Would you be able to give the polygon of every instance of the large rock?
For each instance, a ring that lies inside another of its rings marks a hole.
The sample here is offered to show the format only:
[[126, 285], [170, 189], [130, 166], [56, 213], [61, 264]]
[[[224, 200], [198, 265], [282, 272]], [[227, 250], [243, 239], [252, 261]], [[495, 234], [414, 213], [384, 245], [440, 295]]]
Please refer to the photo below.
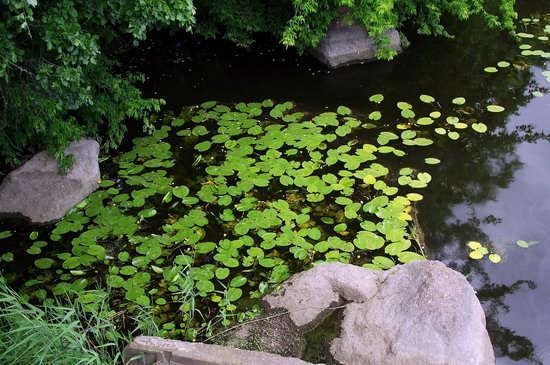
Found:
[[[278, 344], [272, 344], [273, 339], [259, 343], [267, 351], [277, 352], [278, 348], [287, 348], [296, 342], [296, 332], [302, 336], [316, 326], [336, 308], [344, 306], [340, 331], [328, 344], [331, 356], [336, 362], [347, 365], [380, 365], [384, 364], [401, 365], [456, 365], [469, 364], [476, 365], [495, 364], [495, 358], [485, 325], [484, 313], [472, 287], [461, 274], [450, 269], [438, 261], [419, 261], [393, 268], [385, 272], [379, 272], [355, 266], [338, 263], [325, 264], [295, 275], [283, 285], [283, 291], [264, 297], [264, 304], [267, 309], [265, 322], [257, 322], [239, 329], [227, 343], [236, 347], [241, 343], [249, 344], [248, 333], [258, 333], [258, 327], [278, 331], [278, 323], [291, 322], [285, 327], [294, 327], [292, 335], [281, 332], [271, 337], [280, 339]], [[297, 348], [291, 356], [302, 357]], [[279, 315], [280, 311], [288, 313], [284, 316]]]
[[[347, 25], [341, 20], [336, 20], [329, 28], [325, 36], [314, 50], [310, 51], [322, 62], [329, 66], [334, 68], [349, 64], [365, 61], [370, 61], [376, 59], [376, 53], [377, 49], [374, 38], [369, 36], [368, 32], [360, 24]], [[390, 40], [388, 47], [398, 52], [402, 51], [399, 32], [395, 30], [389, 30], [384, 33]]]
[[65, 175], [60, 172], [56, 161], [46, 150], [37, 154], [23, 165], [6, 176], [0, 187], [0, 214], [4, 216], [22, 216], [32, 223], [42, 224], [52, 222], [63, 217], [67, 210], [73, 207], [95, 190], [98, 186], [97, 180], [101, 177], [98, 162], [99, 144], [93, 140], [82, 140], [70, 144], [65, 151], [65, 155], [74, 155], [74, 163], [70, 171]]

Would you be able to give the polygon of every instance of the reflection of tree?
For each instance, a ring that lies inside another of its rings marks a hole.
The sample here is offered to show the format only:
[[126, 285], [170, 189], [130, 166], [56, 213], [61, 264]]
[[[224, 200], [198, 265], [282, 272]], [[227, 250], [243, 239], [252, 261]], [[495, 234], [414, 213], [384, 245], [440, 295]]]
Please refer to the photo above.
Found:
[[497, 357], [505, 356], [516, 361], [523, 360], [537, 364], [542, 364], [535, 354], [535, 348], [533, 344], [527, 337], [519, 335], [514, 331], [501, 325], [499, 319], [499, 314], [509, 311], [509, 306], [504, 302], [507, 295], [516, 293], [519, 289], [527, 289], [532, 290], [536, 288], [536, 284], [532, 281], [528, 280], [519, 280], [510, 285], [494, 284], [487, 273], [483, 271], [482, 266], [480, 262], [469, 261], [462, 265], [452, 264], [448, 265], [456, 270], [464, 273], [471, 277], [475, 277], [476, 294], [483, 306], [486, 316], [487, 328], [489, 332], [495, 353]]

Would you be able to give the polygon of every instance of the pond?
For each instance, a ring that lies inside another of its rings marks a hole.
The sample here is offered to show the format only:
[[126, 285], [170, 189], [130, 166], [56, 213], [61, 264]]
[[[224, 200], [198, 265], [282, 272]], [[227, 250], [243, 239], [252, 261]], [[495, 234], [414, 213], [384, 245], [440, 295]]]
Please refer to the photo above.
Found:
[[[484, 68], [518, 55], [518, 44], [504, 35], [485, 30], [481, 22], [472, 20], [464, 24], [455, 24], [452, 33], [456, 36], [453, 40], [413, 37], [411, 47], [393, 61], [369, 63], [329, 70], [307, 55], [301, 57], [276, 45], [264, 42], [253, 46], [249, 52], [219, 41], [205, 41], [197, 39], [157, 39], [150, 42], [150, 51], [134, 55], [131, 63], [149, 77], [144, 90], [147, 95], [163, 97], [173, 107], [195, 104], [208, 100], [233, 102], [269, 99], [295, 101], [311, 111], [335, 110], [339, 105], [347, 105], [355, 111], [370, 112], [369, 95], [382, 92], [391, 102], [416, 100], [421, 93], [432, 95], [437, 100], [448, 100], [461, 95], [480, 109], [489, 102], [495, 101], [506, 108], [506, 113], [482, 113], [482, 119], [492, 132], [480, 135], [464, 144], [453, 144], [437, 153], [442, 162], [431, 173], [437, 181], [428, 187], [419, 206], [421, 226], [424, 232], [430, 258], [441, 260], [467, 275], [476, 289], [486, 311], [489, 331], [498, 357], [497, 364], [550, 363], [550, 315], [548, 309], [550, 297], [550, 241], [550, 162], [549, 123], [550, 97], [547, 93], [550, 84], [541, 73], [548, 66], [544, 62], [523, 70], [501, 70], [495, 74], [483, 72]], [[502, 262], [496, 266], [486, 258], [479, 261], [469, 260], [467, 243], [472, 240], [491, 245], [502, 255]], [[518, 1], [519, 18], [550, 12], [550, 3], [537, 1]], [[540, 242], [526, 249], [516, 245], [518, 240]], [[545, 96], [533, 97], [534, 90], [541, 90]]]
[[[545, 58], [530, 54], [537, 49], [550, 50], [548, 39], [532, 39], [529, 31], [545, 38], [544, 26], [550, 23], [550, 4], [527, 0], [518, 2], [520, 17], [530, 19], [518, 23], [526, 38], [519, 43], [496, 31], [487, 31], [482, 21], [475, 20], [450, 25], [455, 39], [438, 39], [410, 36], [412, 45], [393, 61], [367, 63], [329, 70], [310, 57], [285, 50], [266, 37], [247, 50], [222, 41], [208, 41], [187, 36], [151, 37], [138, 52], [131, 52], [124, 57], [124, 67], [143, 72], [147, 80], [142, 88], [145, 95], [164, 98], [175, 115], [159, 118], [176, 128], [185, 128], [183, 120], [204, 112], [182, 109], [190, 105], [202, 105], [205, 114], [217, 109], [216, 121], [223, 128], [231, 128], [220, 116], [228, 111], [220, 103], [249, 112], [256, 108], [272, 109], [271, 99], [288, 113], [287, 99], [308, 118], [320, 113], [337, 111], [344, 120], [351, 110], [358, 119], [370, 121], [379, 129], [366, 128], [353, 133], [344, 129], [334, 132], [354, 149], [369, 143], [387, 145], [379, 133], [394, 131], [404, 142], [417, 137], [400, 134], [411, 127], [408, 103], [420, 116], [436, 111], [431, 118], [440, 120], [424, 119], [429, 126], [416, 125], [429, 139], [417, 140], [420, 147], [397, 143], [407, 154], [405, 163], [378, 156], [390, 168], [392, 180], [412, 174], [402, 169], [409, 166], [429, 173], [415, 174], [424, 199], [417, 202], [418, 222], [429, 259], [439, 259], [466, 275], [475, 287], [486, 312], [489, 332], [500, 364], [550, 363], [550, 315], [546, 309], [550, 297], [549, 266], [550, 200], [550, 130], [547, 118], [550, 107], [550, 83], [547, 79]], [[219, 163], [225, 163], [223, 154], [209, 153], [211, 146], [200, 128], [190, 130], [192, 145], [160, 128], [155, 138], [166, 139], [170, 146], [148, 138], [138, 139], [134, 146], [129, 137], [123, 148], [156, 160], [145, 167], [171, 169], [170, 144], [177, 163], [169, 179], [153, 173], [147, 176], [158, 185], [173, 183], [194, 188], [201, 185], [192, 180], [196, 166], [212, 176], [220, 175], [219, 169], [208, 169], [199, 152]], [[139, 213], [139, 222], [127, 221], [113, 208], [101, 218], [116, 237], [139, 229], [142, 236], [161, 231], [168, 232], [177, 225], [187, 229], [182, 208], [153, 211], [148, 204]], [[135, 286], [124, 289], [135, 294], [132, 300], [146, 304], [140, 285], [150, 279], [142, 272], [135, 274], [136, 268], [148, 265], [136, 263], [117, 239], [104, 241], [106, 250], [95, 246], [87, 248], [87, 260], [107, 255], [127, 263], [119, 269], [107, 268], [116, 279], [109, 283], [115, 287], [122, 286], [123, 278], [131, 277]], [[117, 159], [118, 167], [108, 159], [103, 166], [108, 173], [104, 188], [113, 190], [112, 202], [124, 206], [129, 198], [117, 190], [122, 178], [147, 186], [132, 171], [135, 157], [130, 151]], [[265, 290], [262, 279], [249, 270], [248, 274], [234, 277], [224, 296], [213, 299], [228, 308], [244, 293], [256, 296]], [[143, 239], [137, 251], [156, 260], [150, 274], [163, 278], [162, 286], [149, 294], [157, 297], [156, 305], [165, 306], [167, 301], [160, 295], [179, 273], [161, 269], [166, 263], [155, 253], [158, 247]], [[294, 219], [301, 224], [304, 237], [315, 241], [336, 218], [319, 217], [313, 226], [304, 226], [315, 211], [302, 210]], [[192, 206], [191, 195], [186, 187], [164, 191], [161, 185], [157, 205], [179, 199]], [[251, 227], [235, 226], [228, 231], [223, 224], [213, 228], [199, 226], [208, 241], [221, 241], [232, 229], [246, 234]], [[65, 277], [85, 275], [75, 254], [62, 257]], [[74, 215], [56, 231], [72, 235], [89, 222]], [[263, 258], [263, 250], [249, 251], [248, 256], [269, 268], [279, 257]], [[290, 138], [286, 130], [278, 136], [294, 148], [309, 147], [308, 142]], [[206, 255], [216, 247], [204, 242], [196, 252]], [[287, 276], [286, 269], [270, 275], [272, 284]], [[398, 257], [403, 262], [423, 250], [412, 244], [409, 256]], [[222, 267], [215, 270], [216, 279], [226, 278], [230, 270]], [[58, 239], [54, 251], [68, 250], [68, 241]], [[308, 261], [306, 252], [294, 249], [293, 257]], [[231, 212], [213, 209], [208, 214], [231, 217]], [[408, 225], [401, 234], [412, 239], [417, 235]], [[468, 123], [463, 125], [445, 117], [457, 114]], [[288, 210], [288, 204], [270, 205], [281, 214]], [[232, 256], [216, 260], [233, 269]], [[266, 199], [275, 200], [285, 192], [270, 191]], [[318, 126], [332, 123], [332, 115], [316, 121]], [[210, 292], [211, 281], [200, 279], [203, 291]], [[359, 256], [342, 254], [344, 259], [362, 263]], [[34, 243], [30, 253], [50, 250]], [[174, 258], [184, 265], [189, 256], [183, 253]], [[264, 187], [269, 183], [256, 176], [255, 186]], [[301, 135], [313, 139], [316, 132], [300, 130]], [[130, 194], [135, 202], [150, 197], [144, 195]], [[137, 128], [130, 128], [130, 137], [143, 135]], [[192, 221], [204, 221], [205, 216], [195, 212]], [[199, 263], [211, 266], [213, 261], [206, 256]], [[48, 270], [53, 262], [41, 261], [39, 265]], [[447, 123], [439, 136], [435, 125]], [[346, 208], [345, 218], [353, 217], [355, 211]], [[50, 273], [40, 275], [40, 280], [51, 281]], [[397, 213], [411, 213], [404, 204]], [[236, 113], [229, 116], [226, 122], [241, 117]], [[363, 191], [346, 194], [356, 199]], [[382, 104], [372, 95], [384, 95]], [[399, 156], [401, 150], [385, 150]], [[86, 272], [89, 278], [103, 274]], [[251, 309], [243, 318], [257, 314]], [[164, 312], [163, 320], [170, 321], [170, 315]], [[316, 187], [308, 201], [314, 202]], [[383, 118], [372, 114], [378, 108]], [[408, 195], [411, 201], [419, 200], [418, 196]], [[272, 146], [269, 154], [279, 156]], [[207, 130], [217, 126], [209, 121]], [[346, 207], [354, 204], [340, 199]], [[323, 177], [337, 171], [326, 170]], [[184, 293], [184, 287], [172, 291]], [[215, 99], [218, 104], [204, 102]]]

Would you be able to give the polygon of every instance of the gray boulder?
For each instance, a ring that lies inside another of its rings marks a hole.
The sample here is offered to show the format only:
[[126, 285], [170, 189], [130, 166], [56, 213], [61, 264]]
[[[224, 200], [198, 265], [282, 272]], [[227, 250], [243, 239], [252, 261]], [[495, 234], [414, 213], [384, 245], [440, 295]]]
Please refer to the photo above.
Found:
[[0, 216], [21, 216], [27, 219], [32, 223], [43, 224], [55, 221], [63, 217], [65, 213], [98, 188], [97, 180], [101, 178], [98, 161], [99, 145], [95, 140], [81, 140], [70, 144], [65, 151], [65, 155], [74, 155], [74, 163], [70, 171], [65, 175], [60, 172], [56, 160], [46, 151], [42, 151], [34, 156], [20, 167], [7, 175], [0, 186]]
[[[377, 49], [374, 40], [362, 26], [358, 24], [354, 24], [350, 26], [346, 25], [340, 20], [336, 20], [329, 28], [325, 36], [311, 53], [322, 62], [333, 68], [364, 61], [370, 61], [375, 59]], [[398, 52], [402, 50], [399, 32], [395, 30], [389, 30], [384, 33], [390, 40], [388, 47]]]
[[[472, 287], [461, 274], [448, 268], [439, 261], [419, 261], [399, 266], [385, 272], [379, 272], [355, 266], [338, 263], [325, 264], [295, 275], [284, 284], [281, 292], [266, 296], [263, 300], [267, 311], [264, 315], [267, 322], [257, 322], [246, 328], [240, 328], [228, 342], [235, 347], [240, 343], [251, 343], [242, 335], [259, 332], [257, 327], [273, 330], [278, 328], [277, 323], [291, 322], [286, 328], [294, 326], [294, 334], [277, 333], [267, 344], [260, 342], [266, 351], [276, 352], [280, 348], [287, 348], [296, 342], [296, 332], [302, 336], [316, 327], [336, 308], [344, 306], [339, 332], [325, 345], [330, 348], [330, 357], [336, 362], [347, 365], [380, 365], [384, 364], [401, 365], [454, 365], [463, 364], [482, 365], [495, 363], [494, 353], [486, 330], [484, 313]], [[287, 312], [286, 317], [278, 315], [270, 322], [269, 317], [281, 312]], [[302, 353], [295, 352], [290, 356], [301, 357]], [[279, 344], [273, 344], [273, 338], [279, 338]]]

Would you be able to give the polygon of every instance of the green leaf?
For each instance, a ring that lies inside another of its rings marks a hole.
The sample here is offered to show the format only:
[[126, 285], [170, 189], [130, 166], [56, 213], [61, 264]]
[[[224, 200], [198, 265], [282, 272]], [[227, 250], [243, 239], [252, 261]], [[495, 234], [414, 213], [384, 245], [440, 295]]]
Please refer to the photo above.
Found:
[[523, 248], [527, 248], [536, 244], [538, 244], [538, 241], [531, 241], [519, 240], [515, 243], [519, 246]]
[[416, 123], [419, 125], [430, 125], [434, 123], [434, 120], [432, 118], [428, 117], [421, 117], [423, 118], [419, 118]]
[[195, 283], [195, 286], [199, 291], [208, 293], [213, 291], [215, 290], [215, 286], [214, 285], [211, 281], [207, 280], [200, 280]]
[[465, 104], [466, 100], [464, 97], [457, 97], [452, 100], [453, 105], [454, 104], [457, 105], [461, 105]]
[[487, 108], [488, 111], [491, 112], [496, 113], [504, 111], [505, 109], [504, 107], [497, 105], [488, 105]]
[[335, 200], [336, 203], [340, 205], [348, 205], [353, 203], [354, 202], [350, 199], [345, 197], [337, 197]]
[[441, 161], [439, 159], [431, 157], [427, 158], [424, 159], [424, 160], [426, 164], [435, 165], [435, 164], [439, 164]]
[[138, 215], [141, 218], [150, 218], [156, 215], [157, 213], [156, 209], [152, 208], [148, 208], [139, 212]]
[[457, 140], [460, 136], [460, 134], [459, 133], [454, 131], [450, 131], [449, 133], [448, 131], [448, 137], [453, 140]]
[[8, 230], [0, 232], [0, 239], [8, 238], [12, 236], [12, 232]]
[[258, 260], [259, 264], [263, 267], [270, 268], [276, 266], [277, 262], [275, 259], [269, 258], [263, 258]]
[[196, 144], [194, 148], [199, 152], [204, 152], [210, 149], [210, 148], [212, 144], [210, 141], [204, 141], [197, 144]]
[[54, 263], [55, 262], [53, 259], [49, 258], [41, 258], [34, 261], [35, 266], [41, 269], [47, 269], [51, 267]]
[[399, 101], [401, 102], [397, 102], [397, 107], [402, 110], [411, 109], [412, 109], [412, 105], [406, 102]]
[[351, 109], [345, 106], [339, 106], [337, 109], [337, 113], [341, 115], [350, 115], [351, 113]]
[[424, 94], [423, 94], [419, 97], [422, 102], [426, 103], [430, 103], [435, 102], [435, 98], [432, 97], [432, 96]]
[[425, 260], [426, 258], [418, 253], [406, 251], [402, 252], [397, 255], [399, 261], [403, 263], [407, 263], [409, 262], [421, 260]]
[[219, 279], [222, 280], [228, 277], [230, 272], [230, 270], [226, 268], [217, 268], [215, 272], [215, 276]]
[[381, 112], [377, 111], [372, 111], [368, 116], [369, 119], [375, 121], [376, 121], [380, 120], [382, 116]]
[[212, 251], [218, 246], [213, 242], [201, 242], [196, 245], [196, 252], [200, 254], [204, 254]]
[[369, 97], [369, 101], [379, 104], [384, 100], [384, 96], [381, 94], [375, 94]]
[[248, 280], [245, 277], [241, 276], [235, 276], [230, 282], [230, 286], [235, 288], [240, 287], [246, 284]]
[[227, 290], [227, 295], [226, 297], [228, 301], [232, 302], [236, 301], [242, 297], [242, 290], [239, 288], [234, 288], [232, 287]]
[[487, 131], [488, 128], [487, 127], [484, 123], [473, 123], [471, 126], [475, 131], [479, 133], [483, 133]]
[[501, 258], [500, 255], [493, 253], [488, 256], [489, 260], [494, 263], [497, 264], [501, 262]]

